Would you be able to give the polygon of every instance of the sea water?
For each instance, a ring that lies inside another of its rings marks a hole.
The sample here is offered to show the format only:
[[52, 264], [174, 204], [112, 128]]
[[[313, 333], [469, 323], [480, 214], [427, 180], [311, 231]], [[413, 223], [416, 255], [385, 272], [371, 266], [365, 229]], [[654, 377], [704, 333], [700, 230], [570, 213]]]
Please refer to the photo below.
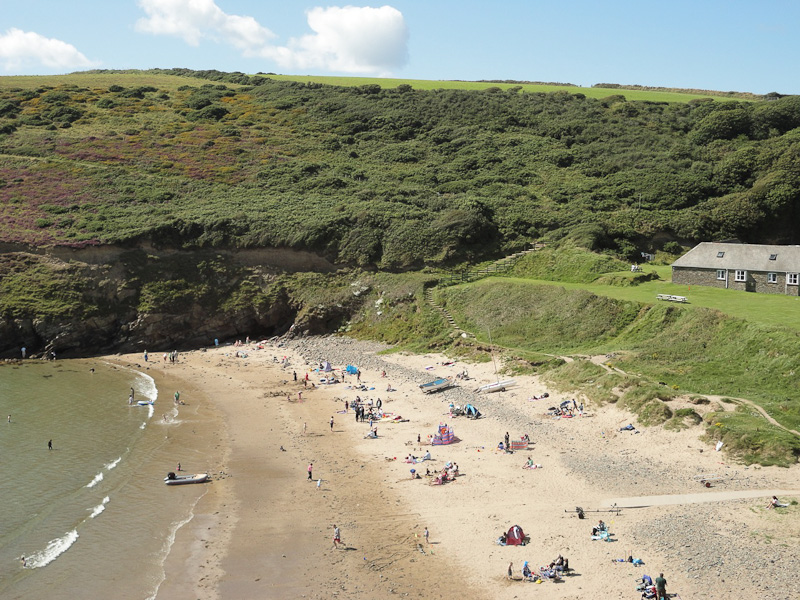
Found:
[[[174, 471], [181, 456], [190, 456], [187, 467], [201, 473], [208, 469], [207, 459], [198, 448], [187, 448], [180, 432], [185, 425], [168, 392], [159, 395], [155, 380], [145, 373], [96, 360], [52, 361], [27, 361], [18, 365], [0, 364], [0, 540], [0, 598], [29, 598], [68, 599], [101, 597], [141, 599], [154, 598], [164, 577], [163, 565], [178, 528], [191, 519], [194, 506], [205, 491], [205, 486], [164, 486], [163, 479], [168, 471]], [[154, 405], [129, 404], [130, 388], [134, 388], [134, 400], [154, 400]]]

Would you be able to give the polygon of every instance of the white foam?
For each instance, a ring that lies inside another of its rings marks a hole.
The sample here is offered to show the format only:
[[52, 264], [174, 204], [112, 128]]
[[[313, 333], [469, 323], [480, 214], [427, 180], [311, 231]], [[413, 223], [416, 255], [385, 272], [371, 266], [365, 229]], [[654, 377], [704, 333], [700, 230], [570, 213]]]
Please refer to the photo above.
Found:
[[153, 417], [154, 413], [154, 406], [155, 405], [152, 404], [148, 405], [148, 419], [150, 419]]
[[166, 575], [164, 568], [164, 564], [175, 541], [177, 533], [180, 529], [194, 518], [194, 510], [197, 504], [208, 491], [206, 489], [195, 501], [190, 508], [188, 516], [184, 519], [174, 522], [171, 527], [169, 534], [162, 547], [161, 558], [161, 565], [162, 569], [160, 581], [156, 585], [151, 595], [147, 597], [147, 600], [156, 600], [160, 586], [164, 582]]
[[137, 371], [137, 379], [134, 383], [134, 388], [140, 396], [144, 396], [146, 400], [156, 401], [158, 397], [158, 390], [154, 379], [147, 374]]
[[96, 485], [105, 478], [102, 472], [101, 472], [96, 475], [95, 476], [93, 480], [88, 484], [84, 487], [90, 488], [94, 487]]
[[117, 459], [105, 465], [105, 469], [109, 471], [116, 467], [120, 462], [122, 458], [123, 457], [118, 457]]
[[114, 367], [133, 372], [137, 376], [132, 386], [138, 396], [144, 396], [145, 399], [155, 401], [158, 396], [158, 390], [154, 379], [148, 375], [142, 372], [126, 366], [109, 363], [105, 363]]
[[47, 547], [43, 550], [30, 555], [26, 560], [26, 568], [39, 568], [47, 565], [69, 549], [75, 542], [79, 538], [77, 530], [73, 529], [60, 538], [57, 538], [48, 542]]
[[139, 428], [142, 430], [146, 427], [146, 422], [143, 422], [140, 426]]
[[108, 503], [110, 499], [107, 495], [103, 500], [102, 503], [93, 508], [89, 518], [95, 518], [104, 511], [107, 503]]

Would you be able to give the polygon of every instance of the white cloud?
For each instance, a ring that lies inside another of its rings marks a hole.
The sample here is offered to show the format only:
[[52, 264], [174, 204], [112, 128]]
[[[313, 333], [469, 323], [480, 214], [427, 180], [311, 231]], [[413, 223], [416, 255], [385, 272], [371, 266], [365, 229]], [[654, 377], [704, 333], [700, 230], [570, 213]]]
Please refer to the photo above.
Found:
[[284, 69], [316, 69], [364, 74], [387, 74], [405, 64], [407, 60], [408, 29], [401, 12], [389, 5], [378, 8], [349, 6], [323, 8], [317, 7], [307, 11], [308, 24], [313, 33], [289, 40], [285, 47], [271, 44], [276, 35], [249, 16], [228, 15], [217, 6], [213, 0], [139, 0], [139, 5], [148, 16], [136, 22], [136, 29], [141, 32], [179, 37], [190, 45], [197, 46], [205, 39], [228, 44], [240, 50], [245, 57], [259, 57], [274, 61]]
[[57, 39], [45, 37], [35, 32], [26, 32], [12, 27], [4, 34], [0, 34], [0, 63], [6, 71], [16, 71], [34, 66], [42, 66], [52, 69], [72, 69], [98, 66], [99, 63], [90, 60], [72, 45]]
[[138, 20], [136, 24], [137, 31], [161, 35], [171, 35], [179, 37], [192, 46], [196, 46], [205, 38], [226, 43], [246, 52], [257, 50], [267, 44], [269, 40], [275, 37], [273, 33], [259, 24], [254, 18], [248, 16], [228, 15], [217, 6], [213, 0], [139, 0], [139, 5], [148, 16]]
[[287, 68], [320, 68], [331, 71], [386, 74], [404, 65], [408, 57], [407, 50], [408, 30], [401, 12], [390, 6], [376, 8], [348, 6], [344, 7], [314, 8], [307, 12], [309, 26], [315, 33], [290, 40], [287, 47], [266, 47], [260, 54], [276, 61], [281, 66]]

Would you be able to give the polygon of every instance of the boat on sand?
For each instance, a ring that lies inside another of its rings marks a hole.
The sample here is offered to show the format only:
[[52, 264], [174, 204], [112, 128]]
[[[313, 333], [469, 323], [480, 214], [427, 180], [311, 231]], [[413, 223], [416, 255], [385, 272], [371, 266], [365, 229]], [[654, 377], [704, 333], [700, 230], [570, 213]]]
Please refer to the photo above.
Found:
[[478, 393], [488, 393], [500, 391], [505, 391], [509, 387], [516, 385], [516, 381], [512, 379], [511, 380], [499, 381], [481, 386], [475, 391]]
[[166, 485], [178, 485], [200, 483], [208, 481], [209, 477], [207, 473], [199, 474], [177, 475], [173, 472], [171, 472], [165, 477], [164, 481]]
[[424, 384], [420, 384], [419, 387], [423, 393], [431, 393], [451, 387], [454, 385], [454, 379], [451, 377], [441, 377], [434, 380]]

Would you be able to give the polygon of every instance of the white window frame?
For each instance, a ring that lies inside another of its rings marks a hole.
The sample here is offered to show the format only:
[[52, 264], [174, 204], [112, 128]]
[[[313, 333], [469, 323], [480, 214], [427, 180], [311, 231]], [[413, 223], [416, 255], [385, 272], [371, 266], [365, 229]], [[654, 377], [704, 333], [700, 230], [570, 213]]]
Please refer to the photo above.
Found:
[[726, 270], [722, 269], [718, 269], [716, 272], [716, 276], [717, 280], [719, 280], [723, 281], [727, 279], [727, 274]]
[[772, 284], [776, 284], [778, 281], [778, 277], [777, 273], [773, 272], [768, 272], [767, 275], [767, 283]]
[[746, 282], [747, 276], [747, 271], [738, 269], [736, 270], [735, 271], [735, 282]]
[[787, 273], [787, 285], [798, 285], [798, 273]]

